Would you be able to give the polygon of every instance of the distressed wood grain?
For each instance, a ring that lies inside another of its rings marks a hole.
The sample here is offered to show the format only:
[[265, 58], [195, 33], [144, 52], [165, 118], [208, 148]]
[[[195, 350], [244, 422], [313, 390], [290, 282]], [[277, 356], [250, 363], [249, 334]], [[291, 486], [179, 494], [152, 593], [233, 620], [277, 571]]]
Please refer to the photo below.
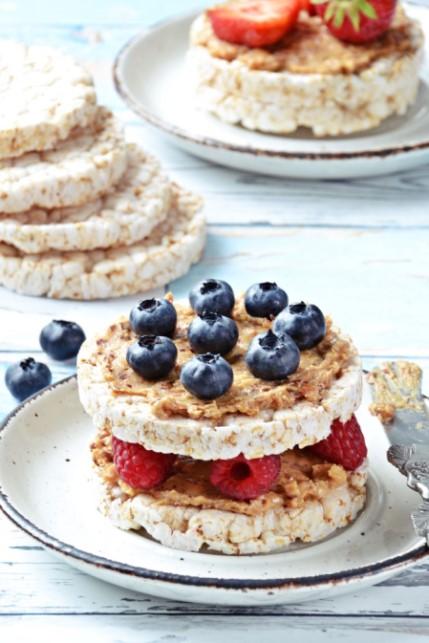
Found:
[[283, 640], [286, 635], [288, 642], [297, 643], [308, 640], [317, 643], [329, 643], [334, 640], [352, 643], [358, 639], [356, 633], [370, 643], [411, 643], [429, 635], [428, 619], [421, 617], [416, 618], [368, 617], [326, 617], [261, 615], [231, 616], [224, 618], [209, 614], [189, 617], [188, 615], [162, 616], [136, 615], [118, 616], [100, 615], [60, 616], [62, 617], [32, 616], [0, 619], [0, 632], [7, 636], [13, 632], [13, 641], [37, 641], [54, 640], [49, 638], [63, 634], [83, 642], [93, 641], [95, 636], [104, 641], [131, 643], [200, 643], [202, 639], [215, 643], [221, 643], [226, 639], [234, 643], [245, 641], [258, 643], [262, 640]]
[[[75, 1], [71, 3], [52, 3], [47, 0], [12, 0], [0, 3], [0, 37], [55, 46], [83, 61], [94, 75], [99, 102], [113, 109], [124, 123], [128, 139], [141, 143], [158, 156], [171, 177], [204, 195], [210, 232], [204, 260], [186, 277], [170, 285], [176, 297], [185, 297], [192, 283], [209, 275], [230, 280], [237, 292], [262, 279], [275, 280], [286, 287], [292, 299], [313, 300], [354, 338], [362, 355], [364, 367], [370, 368], [384, 359], [409, 358], [424, 368], [424, 390], [429, 393], [429, 213], [429, 166], [391, 176], [342, 181], [314, 181], [279, 179], [222, 168], [188, 155], [172, 145], [125, 107], [114, 89], [111, 77], [112, 62], [119, 49], [141, 28], [178, 11], [212, 3], [200, 0], [161, 0], [156, 3], [139, 0]], [[67, 635], [81, 641], [198, 643], [202, 640], [257, 643], [274, 640], [291, 643], [341, 641], [348, 643], [407, 643], [429, 637], [429, 563], [417, 565], [379, 585], [333, 599], [255, 609], [187, 604], [159, 599], [103, 583], [68, 566], [53, 557], [0, 514], [0, 640], [5, 642], [52, 641]], [[88, 335], [95, 331], [100, 321], [128, 311], [135, 302], [134, 297], [108, 302], [61, 302], [23, 297], [0, 289], [0, 419], [16, 405], [2, 382], [7, 365], [30, 354], [49, 363], [55, 381], [76, 371], [73, 362], [62, 364], [52, 362], [39, 350], [38, 337], [41, 327], [53, 318], [73, 319], [82, 324]]]

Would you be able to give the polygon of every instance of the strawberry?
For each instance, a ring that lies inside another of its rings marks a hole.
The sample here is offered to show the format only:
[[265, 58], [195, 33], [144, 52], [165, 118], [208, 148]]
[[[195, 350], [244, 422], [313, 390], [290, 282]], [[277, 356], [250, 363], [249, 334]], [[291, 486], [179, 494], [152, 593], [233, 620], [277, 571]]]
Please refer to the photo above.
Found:
[[334, 420], [331, 426], [331, 433], [327, 438], [311, 446], [307, 447], [311, 452], [330, 462], [341, 465], [347, 470], [353, 470], [359, 467], [363, 462], [367, 454], [367, 449], [363, 434], [354, 414], [347, 422], [343, 423], [338, 419]]
[[307, 12], [310, 16], [316, 15], [316, 5], [311, 1], [313, 0], [301, 0], [300, 6], [301, 10], [303, 10]]
[[386, 32], [389, 28], [395, 12], [397, 0], [328, 0], [310, 0], [315, 4], [317, 13], [321, 16], [333, 35], [343, 41], [354, 43], [363, 43], [374, 39]]
[[252, 48], [261, 47], [278, 42], [287, 32], [291, 30], [295, 23], [302, 5], [302, 0], [245, 0], [236, 4], [232, 3], [217, 6], [207, 11], [210, 20], [215, 34], [220, 39], [232, 43], [245, 45]]
[[160, 485], [167, 478], [176, 457], [174, 454], [165, 454], [148, 450], [136, 443], [129, 443], [112, 436], [112, 444], [113, 460], [119, 475], [123, 481], [131, 487], [147, 489]]
[[250, 500], [256, 498], [269, 490], [277, 478], [280, 470], [281, 462], [280, 456], [276, 455], [270, 455], [255, 459], [247, 459], [241, 454], [234, 458], [226, 460], [217, 460], [212, 463], [210, 474], [210, 482], [221, 494], [227, 497], [239, 500]]

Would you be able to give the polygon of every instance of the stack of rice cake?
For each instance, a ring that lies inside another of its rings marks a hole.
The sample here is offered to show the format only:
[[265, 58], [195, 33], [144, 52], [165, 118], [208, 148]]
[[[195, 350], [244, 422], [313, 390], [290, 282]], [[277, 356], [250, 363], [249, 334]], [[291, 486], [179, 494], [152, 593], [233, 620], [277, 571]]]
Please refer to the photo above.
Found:
[[159, 286], [186, 273], [202, 254], [205, 238], [205, 224], [199, 197], [172, 183], [162, 171], [158, 161], [136, 145], [126, 143], [122, 128], [114, 116], [106, 109], [97, 105], [92, 78], [76, 61], [51, 48], [10, 42], [0, 42], [0, 284], [11, 290], [28, 295], [75, 299], [97, 299], [132, 294]]
[[[189, 551], [207, 548], [227, 554], [252, 554], [273, 552], [296, 542], [315, 542], [352, 523], [358, 516], [365, 503], [368, 468], [366, 457], [357, 468], [346, 469], [305, 450], [330, 436], [334, 419], [347, 422], [360, 405], [362, 392], [362, 371], [359, 356], [351, 340], [330, 323], [323, 342], [306, 353], [294, 375], [282, 381], [268, 382], [252, 376], [245, 365], [245, 354], [252, 338], [272, 325], [270, 321], [249, 317], [240, 297], [231, 314], [239, 329], [239, 342], [227, 356], [234, 372], [234, 384], [228, 393], [214, 400], [199, 400], [184, 389], [180, 382], [180, 370], [193, 354], [187, 340], [187, 330], [194, 315], [186, 303], [174, 302], [178, 317], [176, 330], [172, 337], [178, 349], [176, 368], [165, 378], [151, 382], [133, 372], [126, 360], [126, 350], [136, 338], [126, 317], [119, 318], [82, 345], [78, 358], [78, 383], [80, 400], [98, 430], [90, 449], [101, 485], [100, 511], [116, 526], [125, 530], [141, 530], [166, 546]], [[238, 500], [215, 489], [209, 480], [211, 462], [243, 456], [249, 461], [273, 454], [281, 456], [281, 466], [278, 478], [269, 491], [252, 499]], [[162, 484], [148, 488], [131, 487], [121, 479], [113, 461], [112, 436], [127, 443], [138, 444], [151, 451], [178, 456], [171, 474]]]

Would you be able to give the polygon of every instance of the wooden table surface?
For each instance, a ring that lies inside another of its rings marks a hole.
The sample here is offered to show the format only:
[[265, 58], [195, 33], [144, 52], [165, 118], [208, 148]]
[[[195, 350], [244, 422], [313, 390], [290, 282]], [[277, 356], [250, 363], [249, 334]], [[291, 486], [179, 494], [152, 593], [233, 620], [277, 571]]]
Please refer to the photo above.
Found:
[[[291, 297], [315, 302], [355, 339], [366, 368], [386, 359], [403, 358], [418, 362], [425, 372], [424, 390], [429, 393], [429, 166], [381, 178], [321, 182], [270, 178], [217, 167], [180, 152], [128, 111], [113, 89], [110, 66], [116, 53], [140, 28], [177, 11], [208, 3], [194, 0], [157, 0], [96, 0], [53, 3], [49, 1], [0, 0], [0, 37], [55, 46], [85, 62], [95, 77], [99, 102], [112, 108], [124, 122], [129, 139], [138, 140], [159, 157], [171, 177], [204, 195], [210, 231], [205, 256], [188, 276], [170, 284], [175, 296], [186, 296], [191, 284], [208, 275], [228, 280], [238, 292], [256, 281], [271, 280], [283, 285]], [[327, 641], [401, 643], [429, 637], [429, 562], [425, 562], [375, 587], [336, 598], [301, 604], [259, 608], [240, 608], [177, 603], [138, 594], [98, 581], [56, 560], [0, 515], [0, 641], [55, 641], [70, 632], [79, 641], [173, 642], [226, 641], [235, 642], [280, 641], [321, 643]], [[19, 296], [0, 289], [0, 416], [7, 414], [16, 405], [2, 382], [7, 365], [29, 354], [42, 357], [37, 338], [42, 326], [53, 318], [74, 319], [90, 334], [101, 320], [129, 310], [136, 298], [90, 303], [53, 301]], [[50, 363], [56, 380], [74, 372], [74, 365]]]

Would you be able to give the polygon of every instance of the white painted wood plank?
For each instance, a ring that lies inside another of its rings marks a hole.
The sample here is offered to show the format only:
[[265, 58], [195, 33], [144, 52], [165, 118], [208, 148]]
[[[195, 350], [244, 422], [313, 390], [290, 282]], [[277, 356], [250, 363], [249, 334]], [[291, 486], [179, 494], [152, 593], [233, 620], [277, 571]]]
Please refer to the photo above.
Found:
[[163, 617], [134, 616], [120, 617], [103, 615], [79, 617], [44, 617], [6, 618], [0, 620], [0, 634], [7, 637], [7, 643], [44, 643], [58, 640], [65, 635], [68, 640], [77, 640], [81, 643], [91, 643], [95, 640], [110, 643], [200, 643], [204, 641], [211, 643], [244, 643], [256, 643], [286, 640], [290, 643], [330, 643], [337, 641], [352, 643], [363, 640], [367, 643], [416, 643], [429, 635], [429, 625], [427, 619], [411, 619], [407, 618], [393, 619], [388, 617], [359, 619], [335, 618], [288, 617], [254, 616], [221, 618], [209, 615], [191, 618], [187, 616]]
[[268, 606], [264, 608], [248, 608], [196, 605], [163, 600], [110, 585], [78, 571], [58, 560], [0, 515], [0, 577], [2, 581], [0, 588], [0, 614], [83, 614], [88, 613], [173, 615], [180, 614], [194, 615], [211, 613], [224, 616], [241, 614], [280, 615], [382, 615], [386, 613], [397, 616], [429, 616], [429, 562], [411, 568], [380, 585], [334, 598], [293, 605]]

